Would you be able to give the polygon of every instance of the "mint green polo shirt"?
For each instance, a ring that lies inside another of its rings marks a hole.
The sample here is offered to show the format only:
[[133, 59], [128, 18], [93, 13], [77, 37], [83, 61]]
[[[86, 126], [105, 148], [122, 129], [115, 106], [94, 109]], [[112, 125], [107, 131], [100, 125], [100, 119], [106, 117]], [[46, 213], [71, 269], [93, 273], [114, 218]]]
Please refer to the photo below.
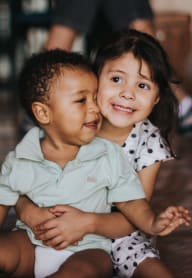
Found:
[[[16, 146], [15, 150], [9, 153], [2, 166], [0, 181], [0, 204], [7, 205], [15, 205], [20, 195], [25, 195], [40, 207], [49, 207], [58, 204], [66, 204], [88, 212], [107, 213], [111, 211], [112, 202], [119, 202], [145, 198], [144, 191], [137, 175], [130, 165], [127, 158], [118, 145], [104, 139], [96, 138], [90, 143], [81, 147], [74, 160], [68, 162], [63, 169], [56, 163], [45, 159], [41, 150], [40, 140], [43, 136], [43, 131], [37, 127], [33, 127], [26, 135], [20, 143]], [[78, 246], [69, 246], [67, 249], [75, 252], [81, 250], [89, 248], [101, 248], [110, 251], [111, 247], [111, 241], [101, 236], [91, 234], [85, 236]], [[34, 244], [43, 245], [40, 241], [35, 240], [32, 231], [25, 225], [19, 221], [18, 227], [26, 229], [31, 240]]]

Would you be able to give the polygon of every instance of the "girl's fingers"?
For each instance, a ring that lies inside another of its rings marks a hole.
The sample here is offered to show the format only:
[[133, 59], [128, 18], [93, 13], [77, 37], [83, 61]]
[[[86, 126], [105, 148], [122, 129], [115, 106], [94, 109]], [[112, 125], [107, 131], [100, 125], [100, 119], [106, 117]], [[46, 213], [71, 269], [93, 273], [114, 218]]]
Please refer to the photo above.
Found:
[[191, 218], [189, 210], [184, 208], [185, 207], [180, 206], [176, 207], [173, 206], [169, 207], [161, 214], [159, 215], [162, 217], [166, 217], [170, 219], [172, 219], [173, 217], [180, 218], [184, 218], [187, 223], [192, 220], [191, 219]]
[[55, 228], [57, 225], [57, 218], [52, 218], [54, 219], [47, 220], [46, 222], [39, 224], [34, 227], [34, 231], [36, 232], [41, 231], [43, 231]]
[[43, 240], [43, 243], [48, 246], [51, 247], [55, 248], [64, 241], [62, 239], [60, 236], [54, 236], [56, 237], [51, 238], [48, 240]]
[[68, 211], [69, 207], [65, 205], [56, 205], [56, 206], [49, 208], [49, 210], [50, 212], [55, 214], [56, 213], [60, 213], [60, 214], [64, 213]]
[[56, 237], [57, 235], [58, 237], [58, 231], [55, 229], [49, 229], [51, 230], [47, 230], [44, 232], [39, 234], [35, 234], [35, 238], [39, 240], [45, 241]]

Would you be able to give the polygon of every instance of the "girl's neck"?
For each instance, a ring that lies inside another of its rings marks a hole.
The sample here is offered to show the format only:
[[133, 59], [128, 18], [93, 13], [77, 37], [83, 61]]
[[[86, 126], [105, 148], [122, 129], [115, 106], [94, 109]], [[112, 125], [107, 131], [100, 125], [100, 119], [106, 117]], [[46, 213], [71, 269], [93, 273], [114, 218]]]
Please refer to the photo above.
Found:
[[104, 120], [101, 127], [100, 131], [98, 132], [98, 136], [102, 138], [107, 139], [120, 145], [122, 145], [126, 140], [128, 136], [132, 129], [132, 127], [121, 128], [117, 127], [116, 127], [112, 125], [108, 122]]

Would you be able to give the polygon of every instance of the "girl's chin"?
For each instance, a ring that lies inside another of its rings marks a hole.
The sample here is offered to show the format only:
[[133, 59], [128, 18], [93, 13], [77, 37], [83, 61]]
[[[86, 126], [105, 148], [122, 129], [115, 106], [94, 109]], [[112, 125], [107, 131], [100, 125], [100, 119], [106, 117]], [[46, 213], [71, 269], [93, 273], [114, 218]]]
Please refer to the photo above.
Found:
[[122, 128], [123, 129], [132, 127], [134, 123], [130, 122], [129, 123], [125, 122], [127, 123], [117, 122], [118, 121], [114, 122], [111, 122], [111, 126], [112, 125], [117, 128]]
[[131, 125], [132, 125], [135, 123], [135, 119], [134, 122], [132, 119], [128, 119], [128, 117], [122, 117], [124, 118], [120, 117], [109, 117], [108, 120], [111, 124], [116, 125], [120, 127], [125, 127]]

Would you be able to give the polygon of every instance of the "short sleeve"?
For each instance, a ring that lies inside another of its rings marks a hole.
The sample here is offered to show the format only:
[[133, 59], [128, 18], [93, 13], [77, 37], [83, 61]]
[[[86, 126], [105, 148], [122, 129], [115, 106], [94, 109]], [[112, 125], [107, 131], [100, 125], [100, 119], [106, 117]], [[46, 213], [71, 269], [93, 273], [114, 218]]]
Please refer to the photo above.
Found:
[[10, 153], [9, 153], [4, 162], [1, 169], [0, 180], [0, 204], [5, 205], [15, 205], [17, 201], [19, 196], [18, 192], [13, 191], [10, 184], [10, 174], [12, 170], [12, 168], [14, 157], [14, 153], [12, 152]]
[[137, 172], [157, 162], [161, 161], [165, 161], [173, 158], [170, 152], [169, 148], [161, 136], [158, 128], [153, 125], [148, 119], [136, 124], [133, 128], [127, 139], [123, 145], [122, 148], [124, 152], [127, 156], [131, 164], [135, 170]]
[[130, 201], [132, 200], [141, 199], [145, 198], [145, 194], [142, 186], [137, 174], [134, 170], [130, 164], [126, 155], [122, 152], [120, 148], [119, 147], [119, 151], [116, 155], [115, 163], [111, 165], [113, 165], [113, 169], [111, 169], [112, 186], [109, 189], [108, 197], [108, 201], [109, 203], [118, 202]]
[[137, 158], [137, 169], [135, 170], [139, 171], [157, 162], [161, 161], [165, 161], [173, 158], [170, 153], [170, 151], [169, 149], [162, 138], [161, 137], [158, 130], [155, 130], [143, 143], [143, 147], [142, 147], [139, 155]]

